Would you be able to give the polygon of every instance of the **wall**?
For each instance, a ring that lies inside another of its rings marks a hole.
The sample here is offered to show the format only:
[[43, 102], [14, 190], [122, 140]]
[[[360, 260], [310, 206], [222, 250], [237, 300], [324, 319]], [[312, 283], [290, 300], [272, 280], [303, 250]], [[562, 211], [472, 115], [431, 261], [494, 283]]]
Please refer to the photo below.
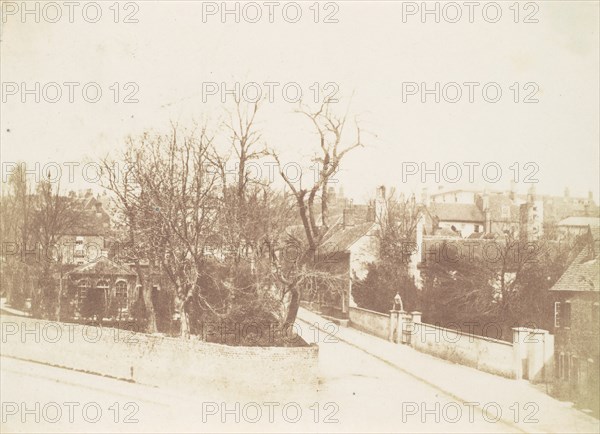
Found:
[[92, 327], [1, 315], [0, 319], [1, 333], [1, 355], [15, 357], [105, 375], [160, 387], [182, 387], [200, 390], [210, 385], [220, 388], [231, 387], [236, 390], [261, 391], [273, 391], [294, 386], [315, 388], [317, 384], [318, 346], [314, 344], [307, 347], [238, 347], [209, 343], [193, 339], [187, 340], [131, 332], [117, 329]]
[[490, 338], [482, 337], [422, 323], [415, 323], [410, 333], [410, 345], [418, 350], [441, 358], [505, 377], [514, 378], [515, 372], [513, 366], [513, 347], [511, 343]]
[[349, 313], [350, 325], [357, 329], [387, 340], [389, 336], [390, 328], [390, 320], [388, 315], [365, 309], [353, 307], [349, 307]]
[[350, 247], [351, 257], [350, 264], [351, 276], [356, 275], [358, 279], [365, 279], [368, 273], [368, 265], [378, 260], [379, 246], [379, 239], [375, 233], [375, 229], [373, 229], [367, 234], [359, 239]]
[[349, 308], [350, 326], [383, 339], [409, 345], [419, 351], [486, 372], [510, 378], [527, 379], [533, 382], [546, 382], [552, 380], [554, 344], [554, 336], [543, 330], [524, 328], [513, 328], [513, 341], [509, 342], [448, 329], [421, 322], [421, 312], [410, 313], [393, 311], [388, 315], [360, 308]]

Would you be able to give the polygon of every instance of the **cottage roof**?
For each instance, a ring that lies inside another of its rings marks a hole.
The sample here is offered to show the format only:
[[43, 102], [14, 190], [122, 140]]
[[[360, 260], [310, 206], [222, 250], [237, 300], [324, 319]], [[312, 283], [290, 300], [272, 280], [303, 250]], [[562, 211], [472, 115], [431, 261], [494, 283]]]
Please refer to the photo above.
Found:
[[550, 290], [556, 291], [600, 291], [600, 228], [594, 228], [589, 231], [590, 241], [581, 251], [563, 274]]
[[116, 263], [105, 257], [101, 257], [96, 260], [88, 262], [77, 267], [68, 273], [67, 274], [68, 276], [75, 275], [110, 275], [131, 276], [135, 276], [136, 274], [133, 270], [128, 267]]
[[346, 226], [342, 223], [337, 223], [329, 230], [324, 239], [323, 244], [330, 247], [334, 247], [336, 251], [346, 251], [361, 238], [368, 235], [369, 231], [377, 225], [373, 222], [365, 222], [354, 225]]

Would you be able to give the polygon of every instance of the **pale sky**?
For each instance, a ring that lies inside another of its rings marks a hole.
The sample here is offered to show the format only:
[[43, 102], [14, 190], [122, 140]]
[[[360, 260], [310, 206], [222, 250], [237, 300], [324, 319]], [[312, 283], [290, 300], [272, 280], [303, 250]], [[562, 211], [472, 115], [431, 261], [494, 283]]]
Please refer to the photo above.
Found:
[[[337, 23], [314, 23], [310, 2], [301, 4], [303, 15], [298, 23], [287, 23], [276, 9], [273, 23], [268, 22], [266, 7], [260, 23], [222, 22], [218, 14], [202, 19], [202, 2], [182, 1], [137, 2], [136, 23], [113, 23], [112, 2], [101, 2], [103, 15], [98, 23], [87, 23], [76, 9], [73, 23], [69, 23], [66, 6], [59, 23], [37, 22], [29, 16], [24, 24], [19, 14], [3, 15], [1, 51], [1, 79], [3, 86], [1, 117], [2, 162], [77, 162], [96, 158], [123, 146], [125, 136], [149, 130], [167, 131], [171, 120], [187, 126], [191, 119], [216, 121], [223, 116], [219, 95], [202, 98], [203, 83], [265, 82], [298, 83], [307, 101], [313, 98], [310, 86], [334, 81], [339, 87], [339, 114], [345, 111], [351, 94], [350, 114], [359, 118], [367, 147], [350, 155], [338, 177], [347, 195], [362, 200], [373, 193], [376, 186], [383, 183], [408, 192], [422, 189], [417, 175], [402, 183], [401, 162], [435, 165], [497, 162], [504, 175], [491, 189], [506, 188], [513, 174], [510, 167], [518, 161], [521, 179], [528, 172], [522, 167], [530, 161], [537, 165], [538, 192], [561, 194], [567, 185], [573, 194], [586, 195], [590, 189], [598, 202], [599, 186], [600, 101], [599, 92], [599, 3], [594, 1], [566, 1], [538, 2], [537, 23], [514, 23], [511, 2], [501, 2], [503, 17], [496, 23], [487, 23], [478, 9], [471, 24], [465, 16], [457, 23], [422, 21], [419, 14], [402, 19], [402, 2], [338, 2]], [[283, 100], [280, 90], [276, 90], [274, 103], [266, 103], [259, 121], [266, 141], [288, 159], [305, 161], [318, 147], [307, 120], [294, 112], [296, 105]], [[479, 82], [471, 104], [465, 92], [458, 103], [421, 101], [419, 94], [402, 101], [402, 82], [441, 83]], [[21, 103], [21, 92], [9, 96], [5, 90], [10, 81], [19, 84], [79, 82], [74, 103], [69, 103], [65, 85], [60, 102], [33, 101], [33, 95]], [[120, 100], [130, 91], [121, 87], [129, 81], [138, 84], [137, 104], [114, 103], [110, 85], [121, 82]], [[511, 85], [521, 83], [520, 100], [530, 92], [522, 86], [530, 81], [538, 85], [537, 104], [514, 103]], [[104, 93], [98, 103], [85, 102], [80, 94], [83, 83], [97, 82]], [[484, 102], [480, 88], [488, 82], [497, 82], [504, 94], [496, 104]], [[466, 166], [459, 186], [469, 186]], [[529, 185], [520, 180], [516, 189], [526, 191]], [[475, 168], [476, 181], [483, 181], [481, 170]], [[333, 9], [325, 10], [322, 3], [320, 21]], [[119, 21], [133, 9], [121, 10]], [[521, 10], [520, 22], [529, 11]], [[432, 175], [427, 184], [434, 186]]]

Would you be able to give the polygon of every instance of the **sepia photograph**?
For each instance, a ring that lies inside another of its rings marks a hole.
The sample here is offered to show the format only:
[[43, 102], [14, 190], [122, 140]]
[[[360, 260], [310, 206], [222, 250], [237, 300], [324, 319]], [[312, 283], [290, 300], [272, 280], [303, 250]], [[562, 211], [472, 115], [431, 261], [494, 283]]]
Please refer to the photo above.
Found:
[[600, 0], [403, 1], [399, 0], [277, 1], [122, 0], [72, 1], [0, 0], [0, 433], [600, 433]]

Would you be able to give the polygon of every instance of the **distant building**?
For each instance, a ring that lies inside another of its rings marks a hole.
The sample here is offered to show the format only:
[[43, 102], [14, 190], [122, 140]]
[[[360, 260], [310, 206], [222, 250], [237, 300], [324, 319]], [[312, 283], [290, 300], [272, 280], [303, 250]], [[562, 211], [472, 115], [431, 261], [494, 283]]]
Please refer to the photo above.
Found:
[[561, 238], [576, 235], [574, 236], [586, 234], [590, 227], [591, 228], [600, 228], [600, 217], [596, 216], [594, 217], [580, 216], [571, 216], [573, 217], [568, 217], [560, 221], [557, 225], [557, 232]]
[[107, 211], [107, 197], [94, 196], [90, 189], [77, 195], [74, 191], [69, 194], [74, 203], [73, 213], [78, 213], [79, 223], [72, 226], [63, 231], [58, 238], [57, 243], [63, 264], [82, 265], [98, 258], [109, 248], [108, 242], [111, 234], [111, 219]]
[[[332, 218], [333, 223], [325, 234], [316, 256], [318, 270], [326, 271], [338, 277], [333, 288], [315, 288], [316, 299], [309, 294], [305, 293], [303, 299], [317, 304], [317, 308], [326, 315], [344, 318], [348, 315], [349, 307], [355, 305], [352, 299], [352, 286], [355, 278], [361, 279], [366, 278], [369, 264], [377, 261], [379, 257], [379, 242], [378, 231], [383, 223], [386, 210], [385, 197], [385, 187], [378, 187], [375, 201], [369, 205], [355, 205], [349, 200], [345, 200], [345, 206], [338, 215]], [[303, 238], [303, 227], [298, 226], [289, 229]]]
[[[535, 184], [532, 184], [527, 194], [517, 194], [512, 185], [510, 191], [466, 190], [461, 189], [437, 192], [429, 196], [425, 191], [422, 196], [423, 203], [428, 209], [433, 222], [429, 235], [449, 229], [466, 239], [480, 233], [500, 235], [511, 233], [529, 241], [537, 240], [543, 235], [556, 239], [561, 237], [558, 227], [560, 222], [569, 217], [594, 218], [598, 220], [600, 209], [595, 203], [590, 192], [587, 197], [571, 197], [567, 188], [563, 196], [540, 195], [535, 192]], [[579, 230], [585, 230], [586, 225], [578, 223]], [[595, 221], [586, 223], [595, 226]]]
[[435, 203], [430, 204], [429, 211], [434, 223], [434, 234], [440, 231], [455, 233], [458, 236], [465, 238], [474, 233], [484, 232], [485, 220], [485, 216], [481, 209], [476, 204], [458, 203]]
[[130, 267], [116, 263], [102, 256], [95, 260], [76, 267], [65, 275], [63, 284], [67, 289], [64, 293], [72, 318], [94, 318], [101, 320], [106, 317], [129, 319], [131, 315], [131, 308], [138, 296], [138, 291], [136, 286], [137, 275]]
[[536, 241], [540, 239], [544, 232], [544, 210], [543, 201], [537, 199], [535, 192], [535, 188], [532, 186], [529, 190], [526, 202], [520, 206], [520, 220], [519, 235], [522, 240], [528, 242]]

